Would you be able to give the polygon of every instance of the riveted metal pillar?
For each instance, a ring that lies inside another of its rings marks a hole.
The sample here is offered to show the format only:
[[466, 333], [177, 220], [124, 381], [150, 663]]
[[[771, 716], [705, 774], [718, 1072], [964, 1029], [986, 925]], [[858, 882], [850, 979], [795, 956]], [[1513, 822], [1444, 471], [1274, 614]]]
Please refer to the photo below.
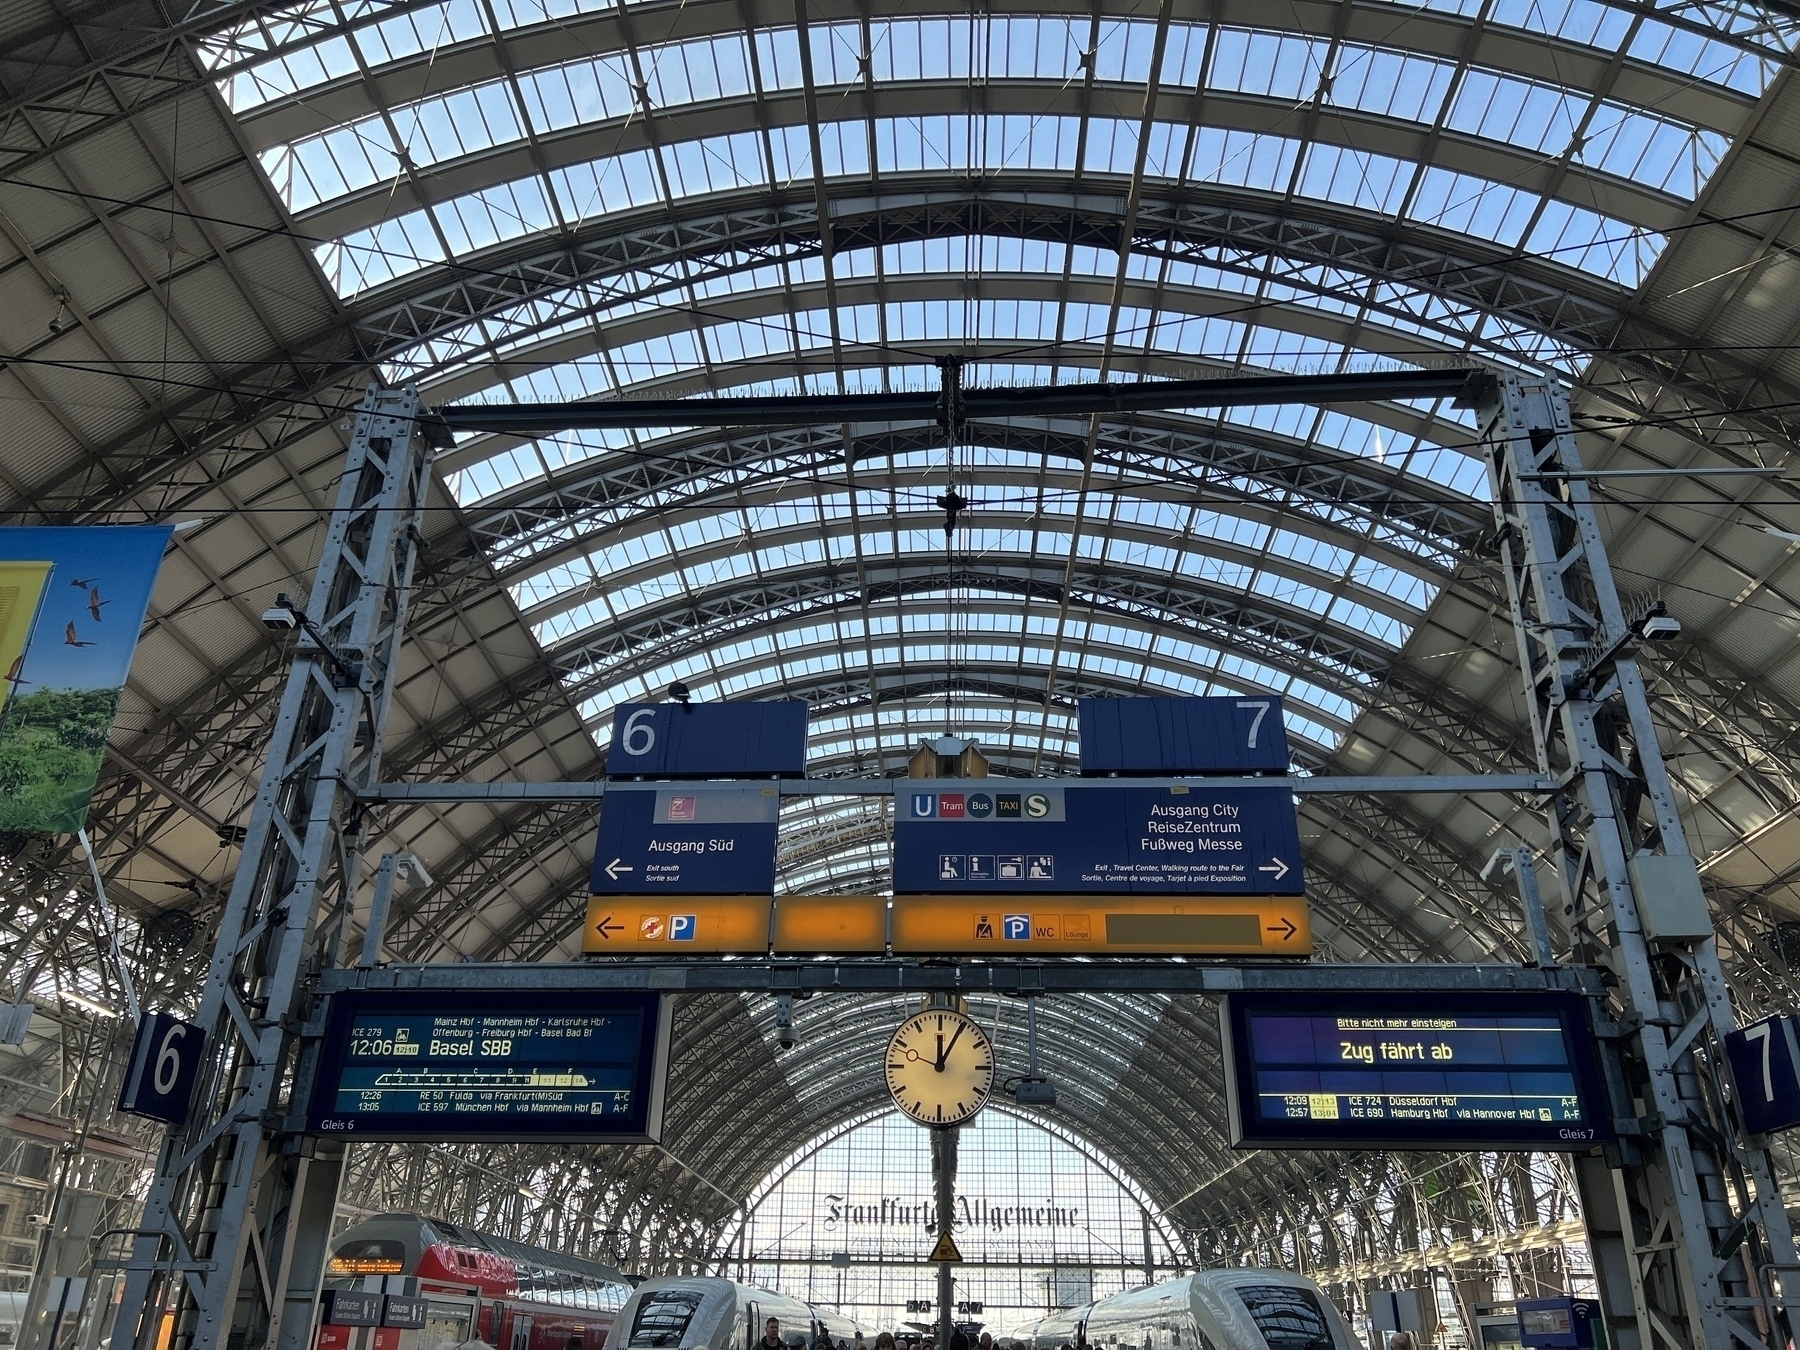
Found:
[[[329, 1214], [339, 1167], [314, 1165], [307, 1140], [278, 1133], [291, 1081], [305, 982], [323, 964], [356, 882], [360, 813], [353, 792], [378, 778], [382, 732], [398, 655], [428, 478], [428, 457], [416, 391], [371, 388], [352, 416], [352, 437], [305, 615], [312, 627], [300, 632], [230, 896], [223, 911], [196, 1019], [209, 1034], [208, 1053], [187, 1123], [166, 1136], [130, 1260], [111, 1343], [115, 1350], [140, 1350], [155, 1343], [164, 1308], [174, 1311], [172, 1350], [253, 1350], [275, 1342], [289, 1272], [316, 1272], [311, 1256], [293, 1257], [290, 1238], [297, 1231], [322, 1239], [317, 1213]], [[311, 1295], [301, 1293], [295, 1315], [310, 1318]], [[331, 1196], [305, 1193], [326, 1178]]]
[[[1488, 383], [1479, 405], [1501, 553], [1541, 770], [1559, 785], [1548, 798], [1546, 863], [1560, 884], [1562, 919], [1577, 959], [1607, 967], [1617, 984], [1601, 1015], [1602, 1032], [1617, 1052], [1613, 1084], [1620, 1139], [1602, 1161], [1585, 1159], [1577, 1168], [1611, 1345], [1620, 1350], [1785, 1345], [1787, 1311], [1774, 1268], [1795, 1266], [1794, 1242], [1767, 1151], [1748, 1138], [1726, 1103], [1720, 1037], [1736, 1024], [1635, 655], [1636, 629], [1615, 588], [1590, 492], [1577, 457], [1567, 393], [1559, 384], [1510, 373]], [[1679, 914], [1689, 887], [1694, 906]]]

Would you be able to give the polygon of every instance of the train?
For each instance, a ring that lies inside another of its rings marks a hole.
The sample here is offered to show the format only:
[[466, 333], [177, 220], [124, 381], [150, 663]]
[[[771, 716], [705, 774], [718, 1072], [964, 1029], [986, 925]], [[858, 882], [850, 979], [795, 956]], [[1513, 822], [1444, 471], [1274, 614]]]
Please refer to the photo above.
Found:
[[1033, 1350], [1195, 1350], [1361, 1350], [1340, 1313], [1314, 1281], [1290, 1272], [1256, 1268], [1219, 1268], [1107, 1297], [1084, 1307], [1054, 1312], [1014, 1334], [1014, 1343]]
[[[370, 1289], [424, 1299], [425, 1323], [414, 1340], [419, 1350], [446, 1350], [475, 1339], [499, 1350], [603, 1350], [616, 1317], [631, 1297], [634, 1282], [616, 1269], [415, 1214], [386, 1214], [350, 1226], [332, 1242], [323, 1280], [327, 1289]], [[315, 1350], [354, 1350], [350, 1327], [320, 1326]], [[374, 1346], [386, 1350], [387, 1338], [374, 1338]]]
[[751, 1350], [764, 1336], [768, 1318], [779, 1321], [779, 1335], [789, 1350], [853, 1350], [863, 1339], [863, 1330], [852, 1318], [792, 1298], [723, 1278], [672, 1277], [648, 1280], [639, 1285], [619, 1313], [612, 1350]]

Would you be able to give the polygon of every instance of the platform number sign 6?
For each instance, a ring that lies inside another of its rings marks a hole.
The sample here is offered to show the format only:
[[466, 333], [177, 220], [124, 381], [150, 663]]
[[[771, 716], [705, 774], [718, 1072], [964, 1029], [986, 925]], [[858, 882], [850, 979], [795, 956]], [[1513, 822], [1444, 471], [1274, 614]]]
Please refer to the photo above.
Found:
[[206, 1047], [205, 1031], [164, 1011], [145, 1014], [137, 1029], [119, 1101], [119, 1110], [177, 1125], [186, 1121], [195, 1083]]
[[656, 743], [656, 734], [653, 724], [655, 709], [643, 708], [632, 713], [623, 724], [620, 740], [621, 748], [628, 756], [641, 757], [649, 753]]
[[1775, 1015], [1728, 1034], [1724, 1038], [1740, 1111], [1746, 1130], [1753, 1134], [1771, 1133], [1800, 1124], [1800, 1037], [1796, 1033], [1796, 1018], [1791, 1015]]

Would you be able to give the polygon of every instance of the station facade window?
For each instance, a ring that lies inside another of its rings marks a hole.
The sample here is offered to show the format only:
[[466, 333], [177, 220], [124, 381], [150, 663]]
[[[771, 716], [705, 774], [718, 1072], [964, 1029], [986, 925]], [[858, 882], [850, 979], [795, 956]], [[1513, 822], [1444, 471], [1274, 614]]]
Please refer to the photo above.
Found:
[[[1177, 1235], [1145, 1192], [1104, 1155], [1021, 1117], [990, 1109], [961, 1130], [954, 1239], [966, 1262], [955, 1269], [957, 1303], [981, 1303], [983, 1312], [959, 1315], [1000, 1336], [1051, 1311], [1183, 1273]], [[796, 1297], [839, 1308], [871, 1332], [933, 1322], [937, 1292], [936, 1268], [926, 1260], [936, 1238], [929, 1132], [891, 1113], [875, 1117], [797, 1155], [759, 1187], [745, 1228], [732, 1248], [737, 1278]]]

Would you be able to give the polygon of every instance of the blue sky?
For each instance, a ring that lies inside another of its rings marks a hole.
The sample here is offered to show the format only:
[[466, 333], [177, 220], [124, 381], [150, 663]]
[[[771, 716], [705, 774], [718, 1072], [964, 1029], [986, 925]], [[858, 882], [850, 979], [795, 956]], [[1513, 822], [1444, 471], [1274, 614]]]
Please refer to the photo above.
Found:
[[[123, 686], [160, 562], [171, 531], [167, 526], [55, 526], [47, 527], [0, 527], [0, 560], [47, 560], [54, 564], [21, 673], [26, 683], [20, 692], [28, 694], [47, 688], [77, 689]], [[89, 587], [71, 584], [78, 579], [97, 587], [102, 601], [99, 623], [89, 615]], [[94, 645], [75, 648], [65, 642], [67, 625], [73, 621], [78, 639]]]

